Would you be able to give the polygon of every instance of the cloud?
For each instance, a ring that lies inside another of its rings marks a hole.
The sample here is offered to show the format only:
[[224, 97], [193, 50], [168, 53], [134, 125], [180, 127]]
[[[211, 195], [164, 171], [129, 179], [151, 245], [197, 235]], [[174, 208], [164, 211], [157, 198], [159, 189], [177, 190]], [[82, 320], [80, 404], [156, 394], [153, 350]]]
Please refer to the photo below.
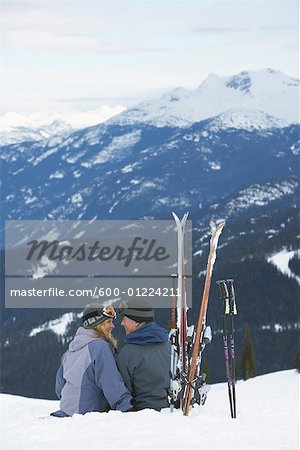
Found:
[[21, 49], [23, 48], [47, 51], [82, 53], [101, 53], [116, 54], [149, 52], [166, 51], [167, 48], [144, 47], [131, 43], [124, 43], [120, 41], [114, 42], [106, 42], [96, 37], [77, 34], [57, 34], [52, 32], [42, 31], [10, 31], [5, 34], [5, 42], [6, 48], [12, 47]]
[[287, 25], [276, 25], [274, 26], [265, 26], [260, 28], [261, 31], [297, 31], [298, 33], [298, 28], [297, 26]]
[[201, 27], [196, 27], [192, 29], [193, 34], [194, 33], [201, 34], [221, 34], [225, 33], [226, 34], [239, 33], [243, 33], [249, 31], [251, 31], [251, 28], [241, 27], [232, 27], [228, 28], [224, 27], [211, 27], [199, 26]]
[[79, 0], [74, 2], [65, 0], [1, 1], [1, 33], [4, 49], [1, 70], [1, 98], [0, 111], [45, 111], [94, 110], [99, 104], [114, 105], [118, 104], [132, 105], [134, 100], [149, 97], [153, 91], [162, 92], [177, 86], [195, 87], [211, 72], [223, 75], [268, 66], [295, 75], [297, 62], [295, 29], [298, 9], [296, 3], [283, 0], [225, 0], [182, 1], [168, 0], [115, 0], [101, 1]]

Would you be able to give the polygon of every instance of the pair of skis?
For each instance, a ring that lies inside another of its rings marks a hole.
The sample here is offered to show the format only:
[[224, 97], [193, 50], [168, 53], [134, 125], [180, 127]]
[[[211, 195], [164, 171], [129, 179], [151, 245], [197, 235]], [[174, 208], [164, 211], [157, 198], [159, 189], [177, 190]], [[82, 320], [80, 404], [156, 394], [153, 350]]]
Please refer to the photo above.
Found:
[[[237, 313], [234, 288], [234, 280], [230, 279], [224, 280], [217, 281], [220, 291], [220, 296], [224, 306], [223, 319], [223, 339], [226, 375], [227, 380], [228, 392], [231, 416], [232, 418], [236, 418], [236, 403], [235, 380], [235, 355], [234, 332], [234, 317]], [[229, 344], [228, 343], [228, 327], [229, 329]], [[227, 323], [229, 320], [229, 328], [227, 324]], [[230, 344], [230, 353], [229, 350], [229, 346]]]
[[185, 287], [184, 252], [184, 234], [185, 226], [188, 214], [184, 215], [181, 221], [176, 214], [172, 213], [177, 227], [178, 249], [178, 259], [177, 322], [177, 327], [170, 330], [171, 352], [171, 361], [170, 388], [169, 395], [171, 412], [178, 401], [179, 402], [184, 415], [188, 416], [191, 406], [195, 403], [204, 404], [207, 396], [208, 388], [205, 382], [205, 375], [201, 373], [201, 369], [202, 353], [206, 345], [211, 339], [211, 328], [206, 326], [206, 315], [213, 269], [216, 257], [216, 252], [219, 238], [225, 223], [224, 219], [216, 225], [212, 222], [210, 222], [211, 233], [210, 246], [206, 272], [206, 276], [200, 311], [196, 330], [192, 327], [187, 328], [187, 303]]
[[[172, 275], [173, 298], [172, 301], [172, 311], [171, 330], [169, 336], [171, 344], [171, 358], [170, 385], [169, 396], [171, 413], [175, 407], [182, 406], [184, 390], [184, 377], [186, 376], [188, 364], [187, 323], [187, 305], [185, 272], [184, 239], [185, 227], [188, 216], [188, 212], [184, 215], [181, 221], [176, 214], [172, 212], [177, 228], [177, 245], [178, 253], [177, 274]], [[177, 283], [177, 290], [175, 287]], [[176, 309], [177, 314], [174, 313]]]

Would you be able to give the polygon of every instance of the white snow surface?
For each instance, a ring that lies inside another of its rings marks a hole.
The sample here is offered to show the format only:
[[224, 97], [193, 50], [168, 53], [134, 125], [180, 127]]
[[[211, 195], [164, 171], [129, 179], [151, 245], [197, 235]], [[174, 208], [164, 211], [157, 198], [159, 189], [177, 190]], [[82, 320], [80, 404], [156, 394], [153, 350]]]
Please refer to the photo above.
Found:
[[294, 274], [289, 267], [289, 262], [293, 257], [297, 255], [299, 258], [300, 254], [300, 250], [297, 250], [293, 251], [293, 250], [289, 251], [286, 249], [282, 249], [282, 250], [273, 255], [268, 258], [268, 261], [277, 267], [279, 271], [291, 278], [294, 278], [298, 283], [300, 286], [300, 277]]
[[269, 69], [254, 71], [245, 71], [230, 77], [221, 77], [215, 74], [209, 75], [196, 90], [177, 88], [156, 99], [147, 100], [110, 119], [107, 123], [126, 124], [132, 124], [137, 122], [148, 123], [158, 126], [187, 126], [195, 122], [218, 116], [213, 125], [214, 128], [230, 128], [263, 129], [286, 126], [290, 124], [299, 122], [299, 80], [290, 77], [278, 71]]
[[[126, 151], [129, 151], [140, 139], [141, 135], [141, 131], [134, 131], [125, 134], [121, 136], [117, 136], [113, 137], [109, 145], [100, 151], [93, 159], [88, 161], [81, 164], [83, 167], [88, 168], [92, 167], [93, 165], [102, 164], [117, 158], [123, 157]], [[91, 141], [89, 136], [86, 137], [90, 145], [94, 144]], [[97, 138], [94, 143], [98, 143]]]
[[31, 330], [29, 336], [32, 337], [42, 332], [50, 330], [54, 333], [59, 336], [64, 337], [65, 334], [67, 330], [69, 324], [75, 320], [81, 314], [69, 313], [65, 313], [60, 317], [56, 319], [46, 322], [39, 326]]
[[237, 419], [231, 419], [229, 409], [226, 383], [212, 385], [205, 406], [195, 407], [187, 418], [177, 409], [172, 415], [167, 408], [160, 413], [151, 410], [129, 413], [113, 411], [106, 413], [89, 413], [83, 416], [77, 414], [70, 418], [61, 419], [48, 416], [50, 412], [58, 409], [58, 401], [32, 399], [6, 394], [0, 394], [1, 430], [1, 448], [8, 450], [64, 450], [68, 448], [73, 450], [94, 449], [127, 450], [131, 449], [154, 450], [166, 449], [179, 450], [185, 449], [238, 450], [298, 450], [299, 446], [299, 415], [298, 395], [299, 391], [299, 376], [294, 369], [270, 374], [237, 383]]
[[247, 209], [254, 206], [261, 207], [281, 198], [286, 195], [293, 195], [295, 191], [298, 186], [298, 181], [293, 179], [291, 180], [285, 180], [279, 183], [271, 184], [272, 183], [267, 183], [263, 185], [255, 184], [248, 187], [240, 191], [238, 196], [233, 200], [230, 201], [227, 206], [228, 216], [239, 211]]
[[33, 279], [36, 279], [43, 278], [53, 272], [57, 266], [57, 262], [55, 261], [50, 260], [47, 256], [44, 255], [37, 263], [37, 264], [32, 266], [32, 275]]

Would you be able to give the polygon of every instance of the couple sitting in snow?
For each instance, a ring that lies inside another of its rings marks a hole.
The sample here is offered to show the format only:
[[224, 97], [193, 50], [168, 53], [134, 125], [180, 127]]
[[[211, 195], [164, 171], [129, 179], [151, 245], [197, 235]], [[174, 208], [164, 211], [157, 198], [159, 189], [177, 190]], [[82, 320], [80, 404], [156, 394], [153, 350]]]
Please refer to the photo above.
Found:
[[151, 304], [143, 300], [131, 300], [118, 310], [122, 317], [121, 325], [125, 328], [126, 344], [117, 354], [116, 341], [111, 333], [114, 328], [113, 320], [117, 316], [112, 306], [103, 307], [99, 304], [91, 304], [86, 306], [83, 313], [83, 326], [78, 329], [68, 349], [62, 356], [61, 363], [56, 376], [56, 393], [60, 401], [60, 410], [50, 414], [57, 417], [67, 417], [77, 413], [82, 414], [93, 411], [106, 412], [110, 410], [131, 411], [136, 411], [147, 408], [158, 410], [168, 406], [167, 395], [169, 384], [170, 356], [170, 344], [168, 340], [168, 332], [153, 321], [154, 317], [154, 312]]

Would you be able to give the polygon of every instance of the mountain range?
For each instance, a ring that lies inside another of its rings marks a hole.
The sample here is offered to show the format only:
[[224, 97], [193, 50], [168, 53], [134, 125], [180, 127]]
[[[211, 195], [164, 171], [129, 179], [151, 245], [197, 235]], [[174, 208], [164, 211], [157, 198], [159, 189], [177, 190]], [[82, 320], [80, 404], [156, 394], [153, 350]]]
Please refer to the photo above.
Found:
[[[146, 101], [109, 120], [109, 123], [121, 124], [148, 123], [159, 127], [168, 126], [185, 126], [214, 117], [226, 112], [236, 112], [231, 118], [236, 120], [228, 123], [229, 127], [241, 127], [240, 117], [248, 117], [254, 127], [272, 127], [277, 123], [280, 127], [299, 122], [299, 114], [297, 98], [299, 101], [299, 80], [293, 79], [282, 73], [271, 69], [256, 71], [245, 71], [230, 77], [220, 77], [214, 73], [208, 76], [196, 90], [177, 88], [157, 99]], [[271, 120], [270, 124], [265, 122], [267, 116]], [[276, 122], [272, 122], [271, 116], [276, 118]]]
[[94, 110], [71, 112], [49, 113], [42, 112], [18, 113], [10, 111], [4, 114], [0, 115], [0, 146], [2, 146], [18, 142], [29, 141], [40, 141], [57, 135], [66, 136], [79, 129], [101, 123], [107, 120], [111, 117], [127, 109], [121, 105], [117, 105], [112, 107], [104, 106], [98, 108]]
[[[298, 113], [299, 81], [271, 69], [245, 72], [230, 77], [209, 76], [196, 90], [178, 88], [157, 99], [143, 102], [100, 124], [65, 135], [60, 134], [38, 141], [30, 140], [2, 146], [0, 150], [2, 165], [2, 231], [4, 226], [3, 219], [43, 219], [47, 220], [70, 219], [171, 219], [172, 210], [181, 215], [188, 210], [193, 223], [193, 307], [190, 311], [190, 322], [195, 323], [203, 286], [209, 238], [208, 220], [225, 218], [227, 223], [221, 237], [213, 281], [223, 278], [235, 278], [239, 308], [237, 340], [241, 352], [244, 325], [248, 324], [252, 331], [256, 350], [258, 373], [291, 368], [297, 344], [297, 297], [299, 293], [299, 236], [298, 217], [299, 195], [299, 118]], [[76, 320], [68, 326], [62, 340], [46, 324], [67, 312], [58, 310], [46, 311], [4, 310], [2, 316], [3, 333], [2, 348], [6, 364], [1, 383], [2, 391], [51, 396], [49, 383], [60, 356], [74, 330]], [[215, 342], [207, 352], [207, 363], [214, 381], [220, 380], [222, 374], [221, 309], [216, 288], [213, 282], [208, 318], [215, 331]], [[44, 361], [43, 376], [47, 380], [32, 391], [23, 374], [12, 375], [12, 363], [19, 351], [32, 368], [36, 355]], [[275, 255], [286, 251], [289, 256], [288, 264], [290, 277], [283, 273], [272, 263]], [[161, 311], [157, 316], [166, 327], [169, 320], [169, 311]], [[52, 346], [51, 358], [43, 356], [43, 346]], [[31, 333], [43, 324], [43, 332]]]

